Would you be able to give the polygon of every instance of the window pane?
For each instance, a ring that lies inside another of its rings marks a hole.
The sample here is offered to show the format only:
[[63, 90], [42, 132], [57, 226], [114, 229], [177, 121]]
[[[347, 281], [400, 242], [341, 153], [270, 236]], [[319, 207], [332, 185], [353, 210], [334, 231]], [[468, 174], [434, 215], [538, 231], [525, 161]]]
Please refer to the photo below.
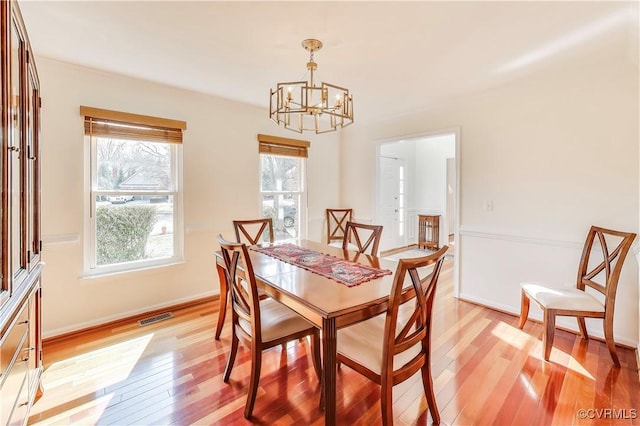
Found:
[[158, 143], [102, 138], [96, 138], [97, 160], [97, 190], [106, 190], [150, 191], [157, 190], [172, 190], [171, 169], [171, 146], [167, 143]]
[[270, 155], [261, 155], [261, 168], [262, 172], [261, 187], [261, 191], [300, 191], [302, 187], [300, 168], [301, 159], [292, 157], [286, 157]]
[[263, 194], [262, 199], [262, 216], [266, 218], [271, 218], [274, 225], [274, 236], [276, 240], [295, 238], [299, 237], [300, 223], [300, 211], [299, 204], [300, 196], [297, 194]]
[[172, 196], [141, 195], [133, 196], [129, 194], [125, 194], [119, 197], [96, 196], [96, 265], [100, 266], [135, 261], [170, 257], [174, 255], [174, 237], [173, 228], [174, 208]]

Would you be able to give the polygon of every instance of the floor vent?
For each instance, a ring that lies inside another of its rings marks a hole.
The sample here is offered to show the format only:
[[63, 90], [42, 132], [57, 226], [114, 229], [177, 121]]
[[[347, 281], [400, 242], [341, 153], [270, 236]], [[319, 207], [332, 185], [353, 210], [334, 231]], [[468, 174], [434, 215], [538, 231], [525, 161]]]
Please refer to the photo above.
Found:
[[144, 319], [138, 321], [139, 325], [139, 326], [143, 326], [151, 324], [168, 319], [173, 317], [172, 313], [170, 312], [166, 312]]

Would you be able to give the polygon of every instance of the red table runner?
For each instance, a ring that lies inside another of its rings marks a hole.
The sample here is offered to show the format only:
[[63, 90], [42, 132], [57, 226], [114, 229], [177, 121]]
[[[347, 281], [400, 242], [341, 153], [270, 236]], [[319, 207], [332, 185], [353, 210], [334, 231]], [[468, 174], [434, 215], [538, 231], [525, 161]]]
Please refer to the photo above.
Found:
[[282, 245], [263, 247], [252, 247], [252, 249], [283, 261], [289, 263], [338, 282], [350, 287], [391, 274], [390, 270], [375, 268], [349, 261], [327, 254], [300, 247], [293, 244], [284, 244]]

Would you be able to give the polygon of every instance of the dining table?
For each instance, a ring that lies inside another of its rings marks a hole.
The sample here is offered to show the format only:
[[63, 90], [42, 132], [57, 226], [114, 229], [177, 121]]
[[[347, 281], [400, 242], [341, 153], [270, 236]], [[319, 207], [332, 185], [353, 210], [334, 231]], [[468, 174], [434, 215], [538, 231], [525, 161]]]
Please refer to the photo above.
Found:
[[[393, 282], [393, 274], [398, 262], [330, 246], [322, 243], [306, 240], [296, 240], [282, 243], [335, 257], [349, 265], [361, 265], [366, 268], [382, 270], [381, 275], [357, 284], [340, 282], [332, 277], [278, 258], [265, 253], [263, 249], [272, 246], [277, 247], [279, 243], [267, 243], [261, 247], [250, 247], [249, 252], [257, 284], [262, 292], [285, 305], [309, 321], [321, 330], [322, 362], [322, 394], [320, 400], [320, 409], [324, 409], [325, 425], [336, 425], [336, 376], [337, 330], [375, 316], [386, 311]], [[224, 263], [220, 251], [215, 251], [216, 264], [220, 282], [220, 310], [216, 333], [217, 340], [223, 325], [227, 303], [228, 285], [225, 278]], [[238, 265], [238, 275], [242, 276], [242, 265]]]

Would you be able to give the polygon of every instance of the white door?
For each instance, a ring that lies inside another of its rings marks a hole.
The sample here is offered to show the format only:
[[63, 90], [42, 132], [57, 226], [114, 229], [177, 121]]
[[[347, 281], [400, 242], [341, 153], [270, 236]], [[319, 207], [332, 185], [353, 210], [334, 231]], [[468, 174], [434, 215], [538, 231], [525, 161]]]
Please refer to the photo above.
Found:
[[448, 158], [446, 161], [447, 178], [446, 201], [446, 230], [444, 242], [446, 244], [454, 233], [455, 215], [455, 208], [456, 210], [455, 199], [456, 187], [455, 158]]
[[380, 216], [383, 228], [380, 246], [380, 250], [388, 250], [394, 248], [402, 247], [406, 245], [405, 235], [406, 199], [405, 195], [406, 185], [405, 179], [406, 171], [405, 160], [387, 157], [380, 157], [380, 175], [379, 194]]

